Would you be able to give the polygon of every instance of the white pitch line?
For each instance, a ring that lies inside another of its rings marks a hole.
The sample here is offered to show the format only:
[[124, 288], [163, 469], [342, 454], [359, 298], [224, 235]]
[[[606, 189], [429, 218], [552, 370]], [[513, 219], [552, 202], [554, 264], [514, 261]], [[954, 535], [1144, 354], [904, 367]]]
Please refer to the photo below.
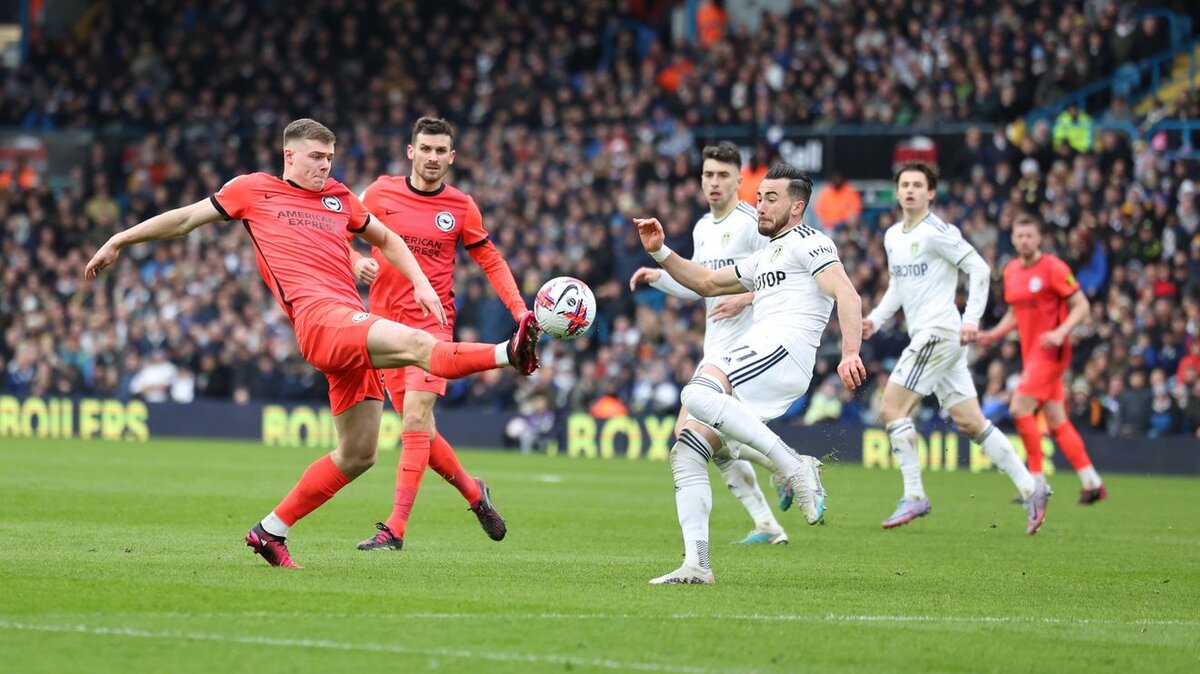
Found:
[[440, 648], [415, 648], [394, 644], [341, 642], [328, 640], [291, 639], [260, 636], [170, 631], [151, 631], [128, 627], [109, 627], [77, 624], [73, 625], [55, 625], [24, 623], [0, 620], [0, 629], [19, 631], [94, 635], [152, 639], [209, 642], [346, 651], [359, 651], [457, 659], [546, 664], [574, 667], [590, 667], [623, 671], [637, 671], [685, 674], [713, 674], [730, 671], [655, 663], [578, 658], [565, 655], [551, 654], [547, 655]]
[[694, 613], [637, 615], [624, 613], [489, 612], [485, 613], [458, 612], [368, 613], [294, 612], [247, 611], [243, 612], [120, 612], [76, 613], [66, 612], [39, 614], [48, 617], [79, 617], [84, 616], [186, 618], [303, 618], [344, 619], [357, 618], [403, 620], [498, 620], [509, 621], [532, 620], [603, 620], [626, 621], [649, 620], [688, 620], [760, 622], [857, 623], [1037, 624], [1050, 625], [1169, 626], [1200, 627], [1200, 622], [1176, 619], [1140, 619], [1128, 620], [1101, 618], [1066, 618], [1035, 616], [948, 616], [926, 615], [766, 614], [712, 614]]

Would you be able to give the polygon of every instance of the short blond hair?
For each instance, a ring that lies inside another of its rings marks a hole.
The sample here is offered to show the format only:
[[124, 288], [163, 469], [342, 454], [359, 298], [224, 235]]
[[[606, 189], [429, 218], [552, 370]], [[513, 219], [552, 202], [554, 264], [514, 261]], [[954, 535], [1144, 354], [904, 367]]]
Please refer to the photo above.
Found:
[[283, 138], [285, 146], [294, 140], [313, 140], [324, 143], [336, 144], [336, 136], [328, 127], [310, 118], [302, 118], [290, 122], [285, 129]]

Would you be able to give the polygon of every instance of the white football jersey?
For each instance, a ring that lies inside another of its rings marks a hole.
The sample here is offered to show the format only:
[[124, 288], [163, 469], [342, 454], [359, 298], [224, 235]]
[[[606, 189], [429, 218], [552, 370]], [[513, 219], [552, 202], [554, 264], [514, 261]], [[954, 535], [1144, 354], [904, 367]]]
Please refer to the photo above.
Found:
[[815, 275], [832, 265], [840, 263], [835, 243], [827, 235], [804, 224], [801, 224], [769, 240], [767, 246], [736, 265], [735, 271], [743, 286], [755, 292], [753, 333], [769, 332], [777, 337], [794, 356], [808, 349], [817, 349], [835, 303], [834, 297], [823, 292], [816, 284]]
[[903, 222], [896, 223], [886, 231], [884, 243], [891, 277], [890, 282], [897, 294], [904, 312], [910, 337], [915, 338], [932, 332], [956, 340], [963, 320], [956, 305], [956, 296], [959, 283], [959, 264], [976, 251], [963, 237], [959, 229], [931, 212], [909, 231], [905, 231]]
[[[709, 269], [714, 270], [737, 264], [767, 244], [768, 239], [757, 232], [758, 219], [756, 210], [745, 202], [739, 201], [731, 212], [719, 221], [715, 221], [711, 213], [705, 214], [696, 224], [693, 230], [694, 248], [693, 261]], [[722, 321], [706, 320], [704, 350], [706, 354], [720, 353], [735, 346], [752, 325], [754, 312], [751, 306], [738, 315]], [[710, 312], [720, 297], [705, 298], [706, 313]]]

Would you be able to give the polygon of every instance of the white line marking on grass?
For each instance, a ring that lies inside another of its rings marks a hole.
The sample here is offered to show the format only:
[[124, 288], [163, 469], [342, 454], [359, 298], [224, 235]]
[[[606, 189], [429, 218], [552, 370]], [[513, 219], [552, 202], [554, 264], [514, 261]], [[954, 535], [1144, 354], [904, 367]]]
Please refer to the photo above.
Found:
[[640, 619], [657, 620], [667, 619], [678, 620], [747, 621], [827, 623], [975, 623], [1022, 624], [1075, 625], [1083, 624], [1133, 626], [1200, 626], [1198, 622], [1172, 619], [1143, 619], [1135, 620], [1039, 617], [1035, 616], [947, 616], [925, 615], [855, 615], [819, 614], [807, 615], [785, 614], [710, 614], [690, 613], [666, 615], [592, 614], [531, 613], [525, 614], [503, 613], [415, 613], [395, 616], [425, 619], [482, 619], [490, 616], [513, 620], [609, 619], [618, 620]]
[[262, 618], [301, 618], [344, 619], [357, 618], [403, 620], [603, 620], [626, 621], [696, 620], [717, 621], [833, 623], [1026, 624], [1056, 625], [1163, 626], [1200, 627], [1200, 622], [1176, 619], [1147, 619], [1067, 618], [1032, 616], [979, 616], [788, 614], [715, 614], [693, 613], [639, 615], [623, 613], [488, 612], [484, 613], [459, 612], [367, 613], [295, 612], [246, 611], [242, 612], [105, 612], [75, 613], [66, 612], [39, 614], [45, 616], [75, 617], [88, 616], [178, 618], [218, 618], [239, 617]]
[[533, 476], [533, 481], [555, 484], [564, 482], [564, 478], [561, 475], [547, 474]]
[[261, 636], [171, 631], [150, 631], [129, 627], [109, 627], [77, 624], [73, 625], [55, 625], [14, 622], [0, 620], [0, 629], [19, 631], [94, 635], [104, 636], [260, 645], [278, 647], [293, 647], [343, 651], [360, 651], [458, 659], [532, 663], [579, 667], [590, 667], [626, 671], [662, 672], [684, 674], [711, 674], [728, 671], [657, 663], [619, 661], [604, 659], [591, 659], [552, 654], [545, 655], [442, 648], [415, 648], [394, 644], [342, 642], [327, 640], [293, 639]]

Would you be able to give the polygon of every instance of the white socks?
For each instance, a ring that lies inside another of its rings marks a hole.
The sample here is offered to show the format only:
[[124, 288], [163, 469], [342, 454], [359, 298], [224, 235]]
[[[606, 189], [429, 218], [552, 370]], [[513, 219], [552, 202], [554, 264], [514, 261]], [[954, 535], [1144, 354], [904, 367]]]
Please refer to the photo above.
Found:
[[903, 477], [904, 491], [904, 497], [910, 499], [922, 499], [926, 497], [922, 481], [918, 450], [919, 439], [914, 426], [910, 418], [903, 418], [887, 424], [886, 428]]
[[1095, 489], [1102, 486], [1102, 480], [1093, 466], [1090, 465], [1077, 471], [1079, 478], [1084, 489]]
[[264, 530], [275, 536], [287, 537], [290, 527], [286, 524], [272, 511], [265, 517], [260, 522]]
[[1035, 479], [1018, 456], [1006, 435], [998, 431], [989, 421], [978, 437], [972, 438], [974, 442], [981, 445], [985, 453], [996, 467], [1008, 475], [1023, 497], [1027, 498], [1032, 495], [1036, 487]]
[[497, 366], [500, 367], [506, 366], [511, 364], [509, 361], [507, 352], [508, 344], [507, 342], [495, 345], [495, 357]]
[[701, 435], [689, 429], [683, 429], [670, 453], [670, 461], [675, 482], [677, 514], [685, 545], [685, 564], [695, 568], [710, 569], [709, 550], [709, 520], [712, 499], [707, 464], [714, 450]]
[[759, 449], [768, 459], [776, 464], [783, 475], [789, 475], [799, 468], [798, 456], [768, 427], [748, 405], [725, 393], [720, 383], [705, 375], [699, 375], [691, 380], [681, 391], [681, 401], [685, 409], [694, 417], [712, 428], [744, 445]]
[[727, 438], [725, 444], [738, 459], [745, 460], [762, 467], [769, 471], [773, 475], [784, 478], [787, 476], [781, 472], [779, 466], [769, 459], [763, 453], [758, 450], [731, 439]]
[[753, 520], [757, 529], [766, 531], [777, 532], [782, 530], [760, 488], [753, 468], [747, 460], [734, 460], [718, 459], [714, 461], [721, 473], [729, 490], [743, 505]]

